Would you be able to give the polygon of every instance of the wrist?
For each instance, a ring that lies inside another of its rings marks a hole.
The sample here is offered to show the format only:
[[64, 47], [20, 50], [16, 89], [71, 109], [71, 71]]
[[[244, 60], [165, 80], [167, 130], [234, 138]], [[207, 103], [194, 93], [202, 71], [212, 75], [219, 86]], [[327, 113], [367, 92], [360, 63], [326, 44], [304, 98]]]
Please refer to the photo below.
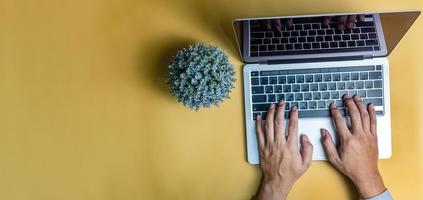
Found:
[[292, 187], [293, 183], [292, 183], [288, 181], [279, 180], [263, 178], [261, 182], [261, 188], [267, 192], [275, 194], [274, 196], [278, 198], [275, 199], [286, 199], [287, 196]]
[[362, 180], [353, 180], [353, 182], [359, 193], [361, 198], [367, 198], [375, 196], [383, 192], [386, 188], [383, 182], [383, 180], [380, 174], [378, 172], [377, 174], [369, 176]]

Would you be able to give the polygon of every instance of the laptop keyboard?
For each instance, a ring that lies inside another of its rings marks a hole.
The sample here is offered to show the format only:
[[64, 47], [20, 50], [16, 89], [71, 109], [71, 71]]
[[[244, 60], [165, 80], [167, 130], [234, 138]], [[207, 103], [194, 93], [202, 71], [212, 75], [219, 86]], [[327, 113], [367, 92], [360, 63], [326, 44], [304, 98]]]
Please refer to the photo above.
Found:
[[375, 26], [373, 15], [365, 15], [365, 22], [356, 22], [354, 28], [350, 29], [346, 28], [343, 30], [338, 30], [335, 16], [328, 26], [322, 25], [323, 17], [293, 18], [293, 23], [292, 27], [283, 26], [282, 31], [266, 30], [262, 20], [250, 20], [250, 57], [267, 56], [296, 55], [308, 54], [327, 53], [354, 52], [361, 51], [379, 51], [380, 47]]
[[[330, 117], [329, 106], [334, 100], [340, 110], [345, 116], [346, 110], [342, 98], [346, 93], [350, 96], [357, 95], [361, 97], [365, 105], [372, 103], [376, 106], [383, 106], [383, 71], [381, 65], [370, 66], [339, 67], [331, 68], [301, 69], [279, 70], [273, 70], [251, 71], [251, 88], [252, 99], [251, 97], [253, 119], [255, 120], [259, 113], [265, 119], [268, 108], [271, 103], [276, 103], [283, 99], [286, 101], [285, 113], [285, 117], [288, 117], [289, 111], [292, 106], [296, 106], [299, 110], [299, 118], [316, 117]], [[383, 111], [378, 110], [376, 115], [383, 115]]]

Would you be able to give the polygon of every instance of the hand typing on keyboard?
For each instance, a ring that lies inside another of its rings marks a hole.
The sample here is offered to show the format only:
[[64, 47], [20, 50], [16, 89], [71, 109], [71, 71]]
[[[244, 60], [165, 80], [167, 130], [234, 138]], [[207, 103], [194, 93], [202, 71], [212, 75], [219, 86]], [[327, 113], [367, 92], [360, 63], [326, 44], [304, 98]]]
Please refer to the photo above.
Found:
[[257, 199], [285, 199], [294, 182], [309, 168], [312, 160], [312, 154], [313, 148], [306, 135], [302, 135], [301, 140], [301, 150], [297, 152], [298, 134], [298, 110], [295, 106], [291, 108], [289, 121], [287, 124], [287, 135], [285, 132], [285, 119], [284, 115], [285, 103], [282, 99], [276, 107], [273, 103], [269, 108], [266, 121], [263, 129], [262, 123], [262, 119], [260, 115], [257, 118], [256, 123], [256, 127], [258, 139], [260, 156], [260, 167], [263, 172], [261, 186], [257, 194]]
[[330, 163], [353, 182], [357, 189], [361, 198], [368, 198], [383, 192], [385, 188], [382, 178], [378, 169], [378, 154], [377, 143], [376, 120], [376, 113], [373, 103], [366, 108], [359, 96], [349, 97], [344, 95], [344, 101], [349, 113], [351, 123], [351, 127], [349, 128], [337, 108], [335, 104], [331, 104], [330, 110], [333, 119], [336, 132], [339, 138], [339, 148], [335, 146], [329, 133], [326, 129], [322, 129], [322, 141], [325, 152]]
[[[348, 113], [350, 117], [351, 127], [349, 127], [337, 107], [334, 101], [330, 106], [330, 111], [336, 132], [340, 139], [340, 145], [336, 148], [329, 133], [326, 129], [321, 129], [322, 137], [322, 143], [329, 161], [332, 165], [352, 181], [356, 187], [359, 193], [361, 198], [368, 198], [381, 194], [385, 197], [389, 197], [389, 193], [383, 192], [386, 190], [381, 176], [378, 169], [378, 157], [376, 127], [376, 113], [373, 103], [366, 107], [358, 96], [350, 97], [344, 94], [343, 99], [345, 105], [348, 109]], [[284, 110], [285, 103], [282, 99], [277, 108], [272, 104], [268, 109], [266, 122], [263, 129], [261, 116], [257, 115], [256, 126], [259, 146], [260, 158], [260, 167], [263, 173], [261, 184], [256, 196], [256, 200], [286, 199], [289, 191], [295, 182], [310, 166], [312, 157], [312, 145], [305, 134], [301, 138], [301, 146], [300, 151], [297, 150], [298, 126], [298, 111], [296, 107], [291, 108], [289, 115], [288, 129], [285, 129]], [[285, 130], [288, 130], [288, 134], [285, 134]]]
[[[337, 22], [338, 28], [340, 30], [342, 30], [346, 28], [351, 29], [353, 28], [356, 21], [360, 22], [364, 22], [365, 18], [365, 15], [345, 15], [343, 16], [339, 16], [335, 17]], [[268, 20], [263, 20], [263, 26], [268, 30], [270, 30], [281, 31], [284, 26], [292, 28], [293, 24], [293, 20], [291, 19], [266, 19]], [[329, 23], [333, 20], [333, 16], [328, 16], [323, 18], [322, 23], [324, 25], [329, 27]]]

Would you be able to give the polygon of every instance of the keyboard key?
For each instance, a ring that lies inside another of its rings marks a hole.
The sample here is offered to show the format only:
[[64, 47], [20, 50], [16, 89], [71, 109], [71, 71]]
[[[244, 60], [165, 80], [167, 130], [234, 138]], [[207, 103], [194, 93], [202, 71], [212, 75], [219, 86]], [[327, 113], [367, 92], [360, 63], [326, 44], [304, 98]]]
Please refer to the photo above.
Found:
[[296, 78], [296, 82], [299, 83], [304, 83], [304, 75], [297, 75]]
[[382, 81], [380, 80], [375, 80], [374, 83], [374, 88], [382, 88]]
[[375, 28], [373, 27], [364, 27], [366, 28], [361, 28], [361, 31], [362, 33], [375, 32]]
[[278, 79], [278, 84], [285, 84], [286, 82], [286, 76], [279, 76]]
[[276, 50], [276, 45], [268, 45], [268, 49], [269, 51], [273, 51]]
[[351, 80], [359, 80], [359, 73], [355, 72], [353, 73], [351, 73]]
[[313, 92], [313, 100], [320, 100], [321, 98], [321, 93], [319, 92]]
[[291, 108], [295, 107], [298, 108], [298, 102], [291, 102]]
[[312, 43], [310, 42], [315, 42], [315, 37], [307, 37], [307, 42]]
[[288, 76], [287, 79], [287, 83], [295, 83], [295, 76]]
[[344, 90], [340, 91], [339, 90], [339, 94], [340, 98], [343, 98], [344, 95], [348, 95], [348, 91]]
[[377, 45], [378, 45], [378, 44], [377, 40], [367, 40], [365, 41], [366, 45], [366, 46]]
[[282, 85], [275, 85], [274, 88], [274, 92], [277, 93], [282, 93]]
[[309, 83], [312, 82], [313, 82], [313, 75], [306, 75], [305, 78], [305, 82]]
[[326, 102], [324, 101], [318, 101], [317, 104], [318, 104], [318, 108], [326, 108]]
[[308, 107], [307, 102], [300, 102], [299, 104], [299, 108], [300, 110], [303, 109], [307, 109]]
[[363, 89], [364, 87], [364, 82], [362, 81], [356, 81], [355, 84], [355, 88], [358, 89]]
[[304, 100], [312, 100], [312, 93], [308, 92], [304, 93], [303, 92], [303, 96]]
[[360, 80], [368, 80], [368, 72], [360, 72]]
[[252, 77], [257, 76], [259, 75], [259, 72], [257, 71], [251, 71], [251, 76], [254, 76]]
[[262, 86], [253, 86], [252, 89], [252, 94], [263, 94], [264, 92], [264, 87]]
[[292, 85], [292, 92], [300, 92], [300, 85], [299, 84], [296, 84]]
[[326, 82], [330, 82], [332, 80], [331, 75], [332, 74], [324, 74], [323, 76], [323, 80]]
[[265, 86], [265, 92], [268, 93], [273, 93], [273, 86]]
[[290, 103], [289, 102], [285, 102], [285, 110], [289, 111], [290, 109]]
[[318, 91], [318, 84], [317, 83], [314, 83], [310, 84], [310, 91]]
[[283, 85], [283, 91], [284, 93], [289, 92], [291, 92], [291, 85]]
[[335, 48], [338, 47], [338, 42], [330, 42], [330, 46], [331, 48]]
[[259, 112], [254, 112], [253, 115], [253, 120], [256, 120], [258, 115], [261, 113]]
[[283, 44], [280, 44], [276, 46], [276, 47], [278, 51], [286, 49], [285, 48]]
[[334, 74], [332, 74], [332, 80], [335, 81], [340, 81], [341, 79], [340, 78], [340, 74], [338, 73]]
[[350, 38], [351, 40], [350, 35], [342, 35], [342, 40], [350, 40]]
[[259, 78], [251, 78], [251, 84], [254, 85], [259, 85]]
[[337, 100], [335, 101], [338, 108], [340, 108], [345, 107], [344, 102], [343, 100]]
[[354, 89], [354, 82], [346, 82], [346, 89]]
[[370, 89], [373, 88], [373, 81], [365, 81], [365, 87], [366, 89]]
[[309, 109], [316, 109], [317, 107], [317, 102], [315, 101], [310, 101], [309, 104]]
[[360, 39], [364, 40], [362, 39], [368, 39], [368, 35], [364, 33], [365, 34], [360, 34]]
[[381, 70], [382, 68], [382, 66], [381, 65], [377, 65], [376, 68], [376, 70]]
[[305, 43], [306, 41], [306, 37], [298, 37], [298, 42], [301, 43]]
[[339, 93], [338, 91], [332, 91], [331, 94], [331, 99], [339, 99], [340, 98]]
[[322, 36], [316, 36], [316, 40], [317, 42], [321, 42], [324, 41], [324, 37]]
[[276, 98], [278, 99], [276, 99], [278, 103], [280, 101], [283, 99], [285, 99], [285, 98], [284, 94], [277, 94]]
[[349, 81], [350, 79], [350, 74], [348, 73], [342, 73], [341, 76], [341, 80], [344, 81]]
[[336, 83], [331, 83], [333, 82], [329, 83], [328, 84], [328, 90], [336, 90]]
[[251, 39], [250, 42], [252, 45], [258, 45], [263, 44], [262, 41], [262, 39]]
[[380, 97], [384, 96], [382, 94], [382, 90], [380, 89], [374, 89], [370, 90], [367, 90], [367, 97]]
[[333, 37], [334, 41], [341, 41], [342, 39], [343, 38], [339, 35], [334, 35]]
[[307, 91], [309, 91], [309, 84], [301, 84], [301, 90], [302, 92]]
[[379, 72], [369, 72], [369, 79], [381, 79], [382, 78], [382, 74], [379, 70]]
[[285, 95], [285, 101], [293, 101], [294, 99], [294, 97], [292, 93], [288, 93], [286, 94]]
[[339, 43], [339, 47], [347, 47], [347, 43], [344, 41], [340, 41]]
[[383, 106], [383, 99], [381, 98], [371, 98], [369, 99], [364, 99], [363, 102], [365, 106], [368, 106], [368, 104], [372, 103], [376, 106]]
[[319, 47], [320, 49], [320, 43], [312, 43], [312, 48], [318, 49]]
[[363, 40], [359, 40], [357, 41], [356, 42], [357, 46], [361, 47], [359, 46], [365, 46], [365, 44]]
[[265, 38], [264, 40], [263, 38], [263, 44], [271, 44], [271, 40], [269, 38]]
[[319, 83], [319, 87], [320, 91], [326, 91], [327, 89], [327, 83]]
[[326, 92], [322, 92], [322, 99], [330, 99], [330, 92], [324, 91]]
[[329, 48], [329, 43], [327, 42], [322, 42], [321, 44], [321, 48]]
[[268, 95], [267, 96], [267, 101], [270, 102], [276, 102], [276, 98], [274, 94], [270, 94]]
[[301, 93], [295, 93], [294, 97], [295, 101], [302, 101], [303, 99], [303, 94]]
[[277, 77], [270, 77], [269, 79], [269, 83], [272, 84], [277, 84]]
[[366, 96], [366, 90], [358, 90], [358, 94], [356, 94], [362, 98], [365, 98]]
[[344, 90], [345, 88], [345, 82], [338, 82], [337, 85], [338, 90]]
[[268, 77], [261, 77], [260, 80], [261, 85], [267, 85], [268, 83]]
[[352, 97], [353, 96], [357, 95], [357, 90], [350, 90], [348, 95]]
[[318, 75], [314, 75], [314, 81], [317, 82], [322, 82], [322, 78], [323, 79], [321, 74], [316, 74]]
[[266, 102], [266, 95], [252, 95], [252, 101], [253, 103]]
[[271, 105], [267, 103], [263, 103], [261, 104], [253, 104], [253, 111], [267, 111], [269, 106]]

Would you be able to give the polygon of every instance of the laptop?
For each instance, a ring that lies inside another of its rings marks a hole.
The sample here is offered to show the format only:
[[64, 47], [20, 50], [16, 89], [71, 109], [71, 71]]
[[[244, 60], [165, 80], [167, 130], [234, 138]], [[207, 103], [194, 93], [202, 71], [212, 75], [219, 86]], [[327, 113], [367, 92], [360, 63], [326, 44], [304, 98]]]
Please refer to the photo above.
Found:
[[[233, 22], [234, 31], [242, 60], [245, 64], [243, 70], [244, 101], [245, 113], [247, 157], [248, 162], [252, 164], [259, 164], [259, 158], [255, 122], [257, 115], [261, 115], [265, 121], [268, 107], [272, 103], [278, 103], [282, 98], [286, 101], [285, 116], [288, 120], [289, 111], [292, 106], [296, 106], [299, 110], [299, 135], [307, 134], [314, 147], [313, 160], [327, 160], [320, 141], [320, 128], [327, 128], [336, 142], [337, 140], [330, 116], [329, 104], [335, 101], [338, 107], [348, 121], [348, 113], [342, 100], [342, 96], [346, 94], [351, 96], [359, 95], [365, 104], [374, 103], [377, 115], [377, 126], [379, 158], [383, 159], [390, 158], [392, 153], [391, 142], [390, 89], [388, 56], [419, 15], [420, 11], [408, 11], [353, 13], [344, 13], [313, 15], [285, 16], [238, 19]], [[348, 17], [353, 24], [348, 27], [339, 20]]]

